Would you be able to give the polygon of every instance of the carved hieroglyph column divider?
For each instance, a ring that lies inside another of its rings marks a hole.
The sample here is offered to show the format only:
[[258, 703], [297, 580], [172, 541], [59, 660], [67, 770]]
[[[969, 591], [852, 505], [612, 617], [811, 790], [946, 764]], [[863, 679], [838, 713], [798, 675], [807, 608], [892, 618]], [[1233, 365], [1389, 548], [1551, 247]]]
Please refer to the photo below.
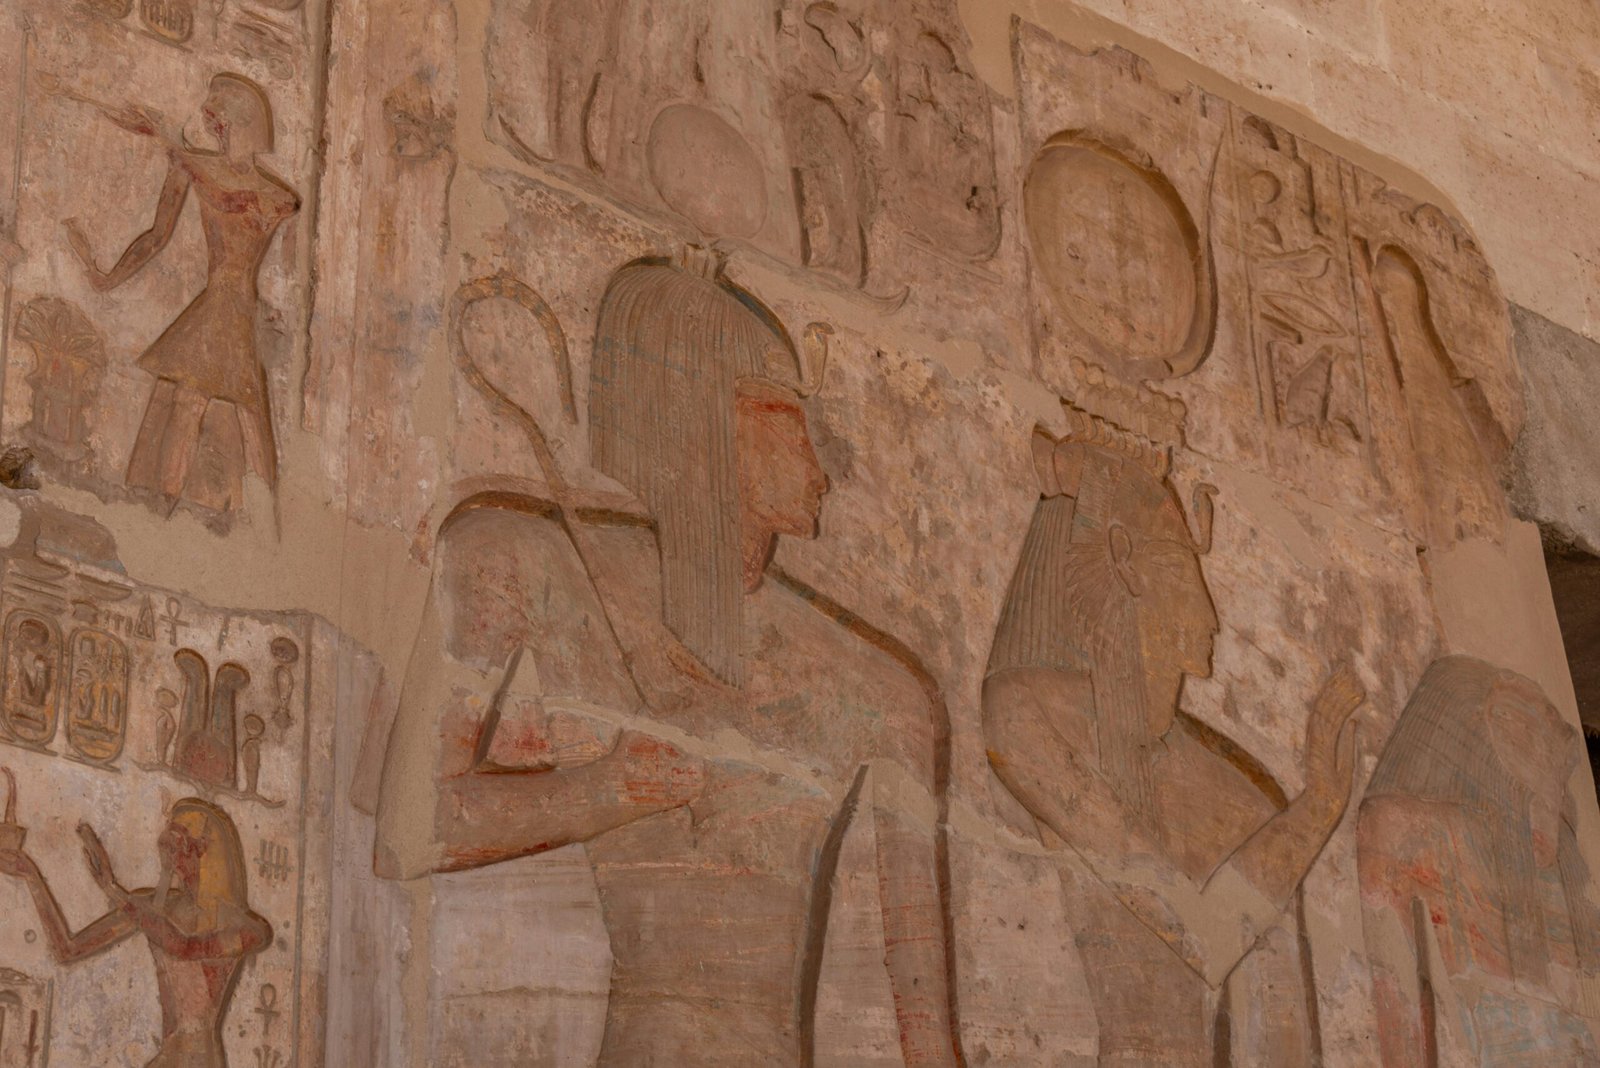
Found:
[[[9, 366], [13, 294], [12, 277], [14, 262], [20, 252], [15, 244], [16, 222], [18, 212], [26, 115], [26, 90], [30, 64], [29, 31], [19, 14], [15, 14], [10, 27], [4, 31], [8, 58], [7, 67], [15, 72], [14, 107], [14, 139], [9, 167], [6, 211], [0, 218], [0, 369]], [[0, 438], [3, 438], [5, 375], [0, 373]]]

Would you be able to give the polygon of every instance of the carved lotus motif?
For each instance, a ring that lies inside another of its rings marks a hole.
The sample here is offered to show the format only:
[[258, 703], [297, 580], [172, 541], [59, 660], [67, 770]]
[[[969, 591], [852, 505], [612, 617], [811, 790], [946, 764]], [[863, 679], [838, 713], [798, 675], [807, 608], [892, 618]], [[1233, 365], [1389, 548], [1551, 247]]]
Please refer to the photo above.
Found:
[[43, 359], [46, 354], [103, 365], [106, 360], [104, 341], [83, 313], [67, 301], [55, 298], [38, 298], [28, 303], [19, 314], [16, 329], [16, 337], [34, 348]]

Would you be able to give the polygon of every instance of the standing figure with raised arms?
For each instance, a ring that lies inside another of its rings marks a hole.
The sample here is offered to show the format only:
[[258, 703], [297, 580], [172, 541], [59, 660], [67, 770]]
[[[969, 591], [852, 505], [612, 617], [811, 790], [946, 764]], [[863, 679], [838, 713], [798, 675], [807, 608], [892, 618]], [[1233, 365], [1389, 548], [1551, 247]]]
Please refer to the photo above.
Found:
[[93, 957], [138, 934], [145, 937], [154, 965], [162, 1018], [159, 1050], [145, 1068], [229, 1068], [221, 1031], [245, 961], [271, 944], [272, 926], [248, 906], [244, 853], [233, 820], [219, 807], [195, 797], [176, 802], [157, 844], [161, 862], [160, 879], [156, 887], [128, 891], [118, 882], [105, 848], [88, 824], [78, 826], [85, 858], [94, 879], [111, 904], [111, 911], [74, 932], [38, 866], [21, 847], [0, 849], [0, 873], [21, 878], [28, 887], [53, 956], [63, 965]]
[[258, 160], [273, 149], [274, 125], [270, 103], [259, 86], [239, 74], [214, 75], [199, 114], [216, 147], [200, 148], [161, 128], [158, 118], [139, 108], [107, 109], [108, 116], [123, 129], [159, 140], [168, 154], [168, 170], [151, 226], [131, 242], [109, 271], [98, 268], [89, 239], [73, 220], [67, 223], [68, 238], [96, 290], [112, 290], [135, 276], [171, 241], [190, 192], [197, 196], [208, 255], [206, 285], [137, 361], [156, 380], [127, 467], [127, 484], [222, 511], [240, 504], [242, 478], [248, 467], [270, 487], [276, 486], [277, 456], [266, 376], [257, 351], [258, 273], [277, 228], [300, 208], [299, 195]]

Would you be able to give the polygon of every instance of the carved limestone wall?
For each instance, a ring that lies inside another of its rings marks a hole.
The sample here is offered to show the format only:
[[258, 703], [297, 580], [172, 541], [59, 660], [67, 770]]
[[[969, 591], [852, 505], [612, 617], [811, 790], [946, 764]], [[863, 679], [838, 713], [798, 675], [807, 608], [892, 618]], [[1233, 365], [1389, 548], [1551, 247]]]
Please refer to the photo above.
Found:
[[0, 769], [0, 1064], [228, 1066], [674, 1065], [1574, 1065], [1600, 1062], [1600, 821], [1535, 530], [1507, 505], [1508, 473], [1577, 432], [1533, 402], [1538, 450], [1520, 448], [1525, 397], [1501, 275], [1464, 219], [1410, 176], [1212, 76], [1174, 77], [1172, 60], [948, 0], [92, 0], [16, 3], [0, 13], [6, 167], [0, 221]]

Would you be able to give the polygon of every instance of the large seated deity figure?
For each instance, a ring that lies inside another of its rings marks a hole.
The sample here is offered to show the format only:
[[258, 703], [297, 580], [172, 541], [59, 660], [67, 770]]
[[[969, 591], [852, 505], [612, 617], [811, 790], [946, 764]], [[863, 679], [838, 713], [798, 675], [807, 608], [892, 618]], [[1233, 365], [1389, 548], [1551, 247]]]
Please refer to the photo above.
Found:
[[389, 744], [379, 806], [378, 873], [398, 879], [481, 867], [582, 842], [592, 865], [614, 957], [601, 1065], [808, 1065], [834, 877], [846, 828], [868, 826], [875, 839], [887, 981], [892, 990], [900, 1050], [907, 1065], [956, 1065], [939, 848], [947, 728], [937, 688], [902, 644], [772, 563], [777, 537], [815, 538], [827, 482], [809, 437], [803, 393], [816, 384], [776, 316], [724, 277], [716, 257], [690, 252], [674, 261], [638, 261], [615, 272], [599, 309], [588, 402], [593, 465], [634, 495], [611, 502], [582, 498], [547, 461], [542, 487], [480, 491], [457, 506], [440, 530], [432, 587]]
[[[995, 774], [1062, 848], [1064, 893], [1096, 1008], [1101, 1065], [1209, 1066], [1231, 1063], [1308, 1064], [1305, 990], [1290, 911], [1297, 888], [1346, 810], [1352, 782], [1354, 738], [1349, 720], [1365, 693], [1349, 668], [1336, 672], [1312, 704], [1305, 746], [1305, 789], [1290, 802], [1238, 747], [1179, 710], [1185, 677], [1208, 677], [1219, 622], [1199, 564], [1210, 540], [1210, 496], [1198, 494], [1201, 534], [1195, 536], [1166, 477], [1170, 454], [1149, 441], [1069, 405], [1074, 427], [1062, 441], [1038, 431], [1034, 450], [1043, 487], [997, 627], [982, 697], [986, 742]], [[1258, 1019], [1229, 1018], [1230, 1005], [1242, 1006]], [[1248, 1044], [1239, 1032], [1257, 1028]]]
[[1575, 1067], [1600, 1063], [1600, 917], [1575, 832], [1575, 799], [1567, 787], [1582, 749], [1576, 728], [1566, 723], [1533, 680], [1470, 657], [1448, 656], [1430, 665], [1398, 722], [1360, 806], [1358, 852], [1367, 948], [1372, 964], [1383, 1068], [1442, 1065]]

